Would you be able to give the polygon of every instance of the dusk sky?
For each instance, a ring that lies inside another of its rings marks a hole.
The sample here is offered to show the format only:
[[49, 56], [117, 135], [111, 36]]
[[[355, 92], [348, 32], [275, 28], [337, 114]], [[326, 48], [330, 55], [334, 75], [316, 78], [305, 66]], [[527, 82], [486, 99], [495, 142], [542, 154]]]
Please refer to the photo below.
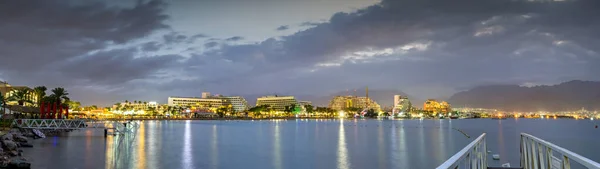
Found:
[[228, 95], [264, 95], [268, 94], [325, 96], [333, 93], [369, 86], [369, 89], [396, 90], [421, 98], [443, 98], [478, 85], [493, 84], [509, 84], [528, 85], [555, 84], [570, 80], [600, 80], [600, 0], [592, 0], [344, 0], [161, 0], [147, 1], [101, 0], [2, 0], [0, 4], [0, 79], [13, 85], [63, 87], [69, 91], [71, 99], [80, 101], [84, 104], [110, 105], [118, 101], [131, 100], [157, 101], [165, 103], [168, 96], [200, 96], [202, 91]]

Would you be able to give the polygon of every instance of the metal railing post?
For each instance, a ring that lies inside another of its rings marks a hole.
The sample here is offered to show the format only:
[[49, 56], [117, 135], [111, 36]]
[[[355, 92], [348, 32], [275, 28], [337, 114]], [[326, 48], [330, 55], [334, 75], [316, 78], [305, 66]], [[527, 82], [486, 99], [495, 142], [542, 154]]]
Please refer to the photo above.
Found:
[[[593, 161], [575, 153], [546, 141], [530, 135], [525, 133], [521, 133], [521, 161], [523, 168], [528, 169], [536, 169], [540, 168], [542, 169], [555, 167], [559, 167], [563, 169], [570, 169], [570, 162], [574, 161], [589, 169], [600, 169], [600, 163]], [[559, 153], [562, 157], [562, 162], [560, 158], [558, 158], [553, 156], [554, 152]], [[560, 165], [562, 166], [555, 166]]]
[[531, 149], [530, 151], [532, 155], [532, 160], [533, 164], [532, 169], [539, 169], [537, 158], [537, 156], [535, 152], [536, 152], [535, 149], [535, 144], [534, 140], [531, 140]]
[[545, 162], [543, 161], [544, 159], [543, 155], [545, 154], [543, 152], [544, 150], [541, 144], [542, 143], [539, 143], [537, 144], [538, 156], [538, 162], [539, 168], [543, 169], [547, 169], [546, 168], [544, 164]]
[[[485, 133], [484, 133], [470, 143], [465, 147], [442, 164], [436, 168], [438, 169], [465, 168], [469, 169], [476, 168], [483, 168], [488, 165], [484, 162], [486, 162], [487, 154], [487, 149], [485, 141]], [[480, 152], [482, 148], [484, 152]], [[486, 156], [482, 156], [483, 153]], [[463, 165], [465, 167], [459, 167]]]

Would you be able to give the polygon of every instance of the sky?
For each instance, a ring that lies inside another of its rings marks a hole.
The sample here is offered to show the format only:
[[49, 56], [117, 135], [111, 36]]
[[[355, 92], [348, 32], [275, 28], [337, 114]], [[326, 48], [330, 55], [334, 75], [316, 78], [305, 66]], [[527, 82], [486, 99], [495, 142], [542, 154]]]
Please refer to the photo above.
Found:
[[63, 87], [69, 91], [71, 98], [86, 104], [108, 105], [125, 100], [166, 101], [169, 96], [200, 96], [203, 91], [226, 95], [265, 95], [269, 94], [322, 96], [368, 86], [370, 90], [395, 90], [420, 98], [446, 98], [457, 92], [481, 85], [494, 84], [515, 84], [527, 86], [558, 83], [571, 80], [600, 80], [600, 9], [600, 1], [594, 0], [384, 0], [235, 0], [72, 0], [58, 1], [36, 0], [3, 0], [0, 4], [0, 79], [13, 85]]

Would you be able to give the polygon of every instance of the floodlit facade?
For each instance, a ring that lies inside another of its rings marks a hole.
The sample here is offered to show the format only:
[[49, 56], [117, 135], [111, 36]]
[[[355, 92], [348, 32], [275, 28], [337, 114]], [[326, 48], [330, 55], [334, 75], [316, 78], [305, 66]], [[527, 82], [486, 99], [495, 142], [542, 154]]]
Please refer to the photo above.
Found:
[[223, 98], [208, 98], [188, 97], [169, 97], [168, 100], [168, 105], [171, 106], [196, 106], [204, 108], [210, 108], [208, 109], [214, 108], [218, 108], [222, 106], [227, 106], [230, 104], [227, 99]]
[[137, 110], [146, 110], [150, 108], [158, 108], [158, 103], [153, 101], [151, 102], [143, 102], [139, 101], [141, 102], [123, 102], [118, 104], [120, 105], [113, 105], [113, 110], [115, 110], [120, 107], [124, 107], [127, 106], [130, 108]]
[[[27, 94], [28, 100], [30, 100], [34, 103], [37, 103], [37, 99], [38, 98], [34, 97], [33, 90], [30, 88], [26, 86], [12, 86], [6, 82], [0, 81], [0, 92], [1, 96], [7, 99], [14, 94], [17, 90], [24, 89], [28, 90], [30, 92]], [[11, 101], [13, 102], [8, 102], [5, 104], [12, 105], [16, 105], [19, 103], [15, 101]]]
[[223, 106], [227, 106], [231, 105], [234, 112], [242, 112], [248, 110], [248, 104], [244, 97], [238, 96], [230, 96], [212, 95], [208, 92], [202, 92], [202, 97], [169, 97], [168, 102], [168, 106], [190, 106], [203, 109], [214, 109], [219, 108]]
[[266, 96], [258, 98], [257, 99], [256, 106], [269, 105], [273, 110], [278, 111], [284, 111], [286, 106], [297, 105], [298, 107], [299, 103], [294, 96], [280, 96], [274, 95], [276, 96]]
[[395, 112], [408, 112], [411, 110], [412, 106], [412, 105], [408, 97], [399, 95], [395, 95], [394, 98], [394, 107]]
[[381, 111], [381, 108], [379, 104], [373, 100], [370, 99], [366, 97], [350, 96], [336, 96], [330, 101], [329, 106], [329, 108], [336, 110], [344, 110], [351, 107], [360, 109], [371, 108], [375, 110], [377, 112]]
[[426, 111], [437, 112], [441, 112], [446, 113], [451, 111], [451, 107], [449, 103], [445, 102], [446, 101], [439, 102], [436, 100], [432, 99], [428, 99], [424, 104], [423, 109]]
[[247, 108], [249, 107], [247, 102], [244, 97], [238, 96], [229, 96], [227, 97], [220, 97], [225, 99], [232, 105], [235, 112], [243, 112], [249, 109]]

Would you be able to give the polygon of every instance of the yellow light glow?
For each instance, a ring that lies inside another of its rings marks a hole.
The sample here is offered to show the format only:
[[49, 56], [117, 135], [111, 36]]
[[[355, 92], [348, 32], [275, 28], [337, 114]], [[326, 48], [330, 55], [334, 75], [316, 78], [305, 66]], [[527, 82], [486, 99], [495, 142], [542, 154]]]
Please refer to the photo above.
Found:
[[341, 116], [342, 118], [345, 117], [345, 112], [341, 111], [338, 113], [340, 118]]

